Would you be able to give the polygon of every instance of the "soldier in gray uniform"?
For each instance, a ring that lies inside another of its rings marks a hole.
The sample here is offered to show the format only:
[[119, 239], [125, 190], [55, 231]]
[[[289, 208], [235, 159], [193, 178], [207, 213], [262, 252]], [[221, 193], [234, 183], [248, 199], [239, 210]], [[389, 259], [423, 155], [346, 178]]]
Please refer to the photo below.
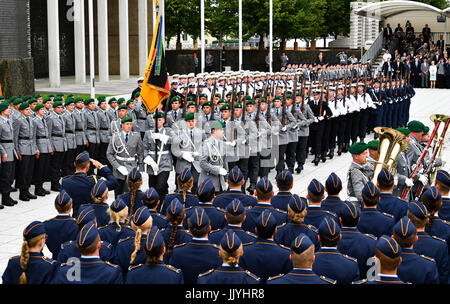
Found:
[[45, 110], [43, 104], [37, 104], [34, 110], [36, 115], [33, 120], [36, 143], [39, 153], [36, 157], [34, 172], [32, 181], [35, 186], [35, 195], [40, 196], [44, 196], [51, 193], [49, 191], [44, 189], [43, 184], [47, 170], [50, 166], [51, 154], [52, 152], [53, 154], [52, 145], [50, 141], [49, 130], [47, 126], [46, 119], [44, 118]]
[[[99, 120], [97, 114], [95, 110], [95, 102], [93, 98], [88, 98], [84, 101], [86, 108], [84, 113], [85, 119], [85, 130], [86, 136], [88, 143], [87, 149], [90, 156], [94, 159], [98, 159], [100, 143], [100, 137], [99, 133], [100, 129]], [[89, 172], [88, 170], [88, 175], [94, 174], [93, 173], [94, 166], [91, 166]]]
[[76, 155], [80, 154], [82, 152], [87, 150], [87, 146], [86, 148], [87, 143], [86, 132], [85, 134], [86, 129], [85, 125], [84, 102], [82, 98], [81, 97], [77, 97], [76, 99], [75, 97], [75, 108], [72, 114], [74, 116], [76, 124], [75, 133], [76, 142], [77, 146], [75, 154]]
[[[113, 169], [113, 173], [118, 181], [119, 185], [115, 190], [115, 197], [117, 197], [128, 190], [126, 180], [129, 172], [134, 168], [138, 168], [142, 166], [143, 156], [143, 147], [139, 132], [132, 131], [132, 118], [127, 116], [121, 119], [121, 128], [116, 127], [110, 131], [112, 131], [112, 136], [106, 152], [107, 158]], [[115, 120], [112, 125], [117, 122]]]
[[297, 111], [297, 107], [293, 104], [294, 96], [289, 92], [286, 96], [286, 111], [292, 114], [295, 120], [295, 125], [288, 129], [287, 133], [288, 139], [288, 143], [286, 149], [286, 164], [289, 171], [293, 174], [296, 160], [296, 148], [298, 144], [298, 137], [299, 121], [304, 118], [301, 112]]
[[135, 105], [133, 111], [136, 118], [136, 123], [137, 131], [139, 131], [141, 136], [141, 139], [143, 139], [146, 131], [147, 110], [145, 106], [140, 98], [140, 92], [136, 92], [134, 97], [134, 101]]
[[107, 106], [105, 100], [99, 100], [98, 105], [98, 109], [96, 113], [99, 125], [99, 140], [100, 138], [98, 153], [98, 159], [100, 163], [105, 164], [109, 167], [111, 167], [106, 157], [106, 151], [108, 147], [109, 143], [111, 139], [111, 133], [110, 126], [111, 124], [110, 119], [107, 113]]
[[298, 139], [296, 149], [296, 156], [295, 154], [297, 164], [296, 173], [299, 174], [303, 169], [304, 164], [307, 157], [307, 145], [309, 133], [309, 125], [314, 122], [314, 115], [311, 109], [305, 99], [301, 93], [296, 93], [295, 101], [296, 111], [298, 114], [297, 124], [298, 126]]
[[272, 158], [272, 136], [278, 136], [278, 128], [277, 119], [268, 107], [268, 103], [264, 97], [260, 101], [258, 106], [259, 108], [259, 113], [256, 114], [260, 116], [254, 120], [258, 130], [258, 142], [259, 164], [259, 171], [258, 176], [261, 177], [268, 176], [270, 169], [275, 166], [274, 162]]
[[115, 97], [113, 97], [108, 100], [108, 104], [109, 106], [106, 111], [110, 121], [112, 121], [118, 119], [118, 115], [117, 111], [118, 105], [117, 101]]
[[[412, 172], [412, 167], [406, 151], [402, 151], [399, 155], [396, 161], [396, 173], [395, 177], [397, 180], [396, 186], [394, 188], [392, 194], [397, 197], [401, 197], [405, 186], [411, 187], [415, 184], [413, 180], [409, 178]], [[399, 128], [395, 130], [400, 132], [406, 136], [404, 140], [409, 145], [411, 138], [408, 136], [410, 133], [409, 129], [405, 128]], [[405, 201], [409, 201], [413, 199], [411, 196], [411, 192], [409, 192], [409, 196], [405, 197]]]
[[64, 155], [67, 150], [67, 141], [65, 137], [65, 124], [64, 120], [62, 116], [63, 107], [61, 101], [57, 101], [53, 103], [53, 110], [51, 114], [46, 117], [46, 121], [49, 132], [50, 139], [52, 146], [53, 155], [52, 160], [52, 164], [50, 168], [50, 172], [51, 190], [60, 192], [61, 186], [59, 181], [62, 176], [62, 172], [63, 162]]
[[65, 131], [67, 143], [67, 150], [65, 154], [64, 154], [62, 175], [65, 176], [73, 174], [75, 171], [73, 163], [74, 163], [75, 155], [77, 147], [76, 134], [75, 136], [76, 128], [76, 121], [74, 115], [73, 115], [75, 107], [75, 100], [72, 98], [68, 98], [65, 102], [65, 110], [62, 114], [65, 124]]
[[38, 197], [30, 193], [29, 190], [31, 183], [31, 179], [33, 175], [35, 156], [38, 152], [36, 144], [36, 139], [34, 136], [34, 126], [30, 114], [29, 104], [25, 102], [19, 106], [19, 111], [20, 115], [13, 121], [14, 139], [14, 145], [18, 157], [16, 186], [20, 191], [19, 199], [23, 201], [28, 201], [31, 199], [35, 199]]
[[245, 101], [246, 111], [246, 120], [245, 118], [247, 133], [249, 134], [248, 139], [249, 152], [248, 169], [248, 174], [244, 178], [249, 180], [249, 187], [246, 189], [250, 195], [253, 195], [256, 185], [258, 177], [260, 164], [260, 147], [258, 143], [259, 139], [258, 133], [259, 131], [255, 121], [258, 114], [255, 110], [255, 101], [252, 99], [250, 99]]

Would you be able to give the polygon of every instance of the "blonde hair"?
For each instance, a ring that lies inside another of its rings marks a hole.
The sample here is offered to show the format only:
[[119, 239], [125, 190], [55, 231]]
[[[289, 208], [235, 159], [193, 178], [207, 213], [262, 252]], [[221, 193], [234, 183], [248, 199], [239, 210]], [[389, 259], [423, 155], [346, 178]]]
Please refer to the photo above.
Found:
[[239, 263], [239, 259], [243, 251], [243, 248], [242, 243], [234, 252], [230, 253], [226, 251], [222, 248], [222, 246], [219, 247], [219, 254], [223, 261], [223, 262], [233, 266], [237, 265]]
[[193, 178], [191, 177], [187, 182], [183, 183], [181, 183], [178, 179], [178, 185], [182, 192], [183, 198], [183, 203], [187, 202], [186, 201], [187, 194], [186, 193], [187, 191], [192, 189], [193, 185]]
[[91, 196], [94, 202], [97, 203], [105, 202], [107, 200], [108, 196], [108, 190], [109, 189], [105, 190], [105, 192], [100, 195], [96, 196], [95, 196], [91, 194]]
[[20, 258], [20, 267], [22, 271], [22, 273], [19, 278], [19, 284], [27, 284], [28, 282], [26, 275], [26, 271], [28, 267], [28, 264], [30, 256], [30, 248], [32, 248], [36, 246], [41, 240], [45, 238], [45, 234], [41, 234], [29, 240], [24, 239], [22, 244], [22, 248]]
[[136, 226], [132, 221], [132, 226], [136, 231], [134, 242], [134, 248], [135, 248], [130, 257], [130, 266], [134, 261], [135, 259], [137, 254], [140, 250], [141, 240], [142, 234], [142, 230], [149, 230], [152, 226], [152, 216], [148, 216], [150, 217], [140, 226]]
[[298, 224], [302, 224], [304, 221], [306, 214], [306, 208], [301, 212], [297, 213], [292, 210], [288, 204], [288, 215], [289, 219], [290, 219], [294, 222]]
[[121, 222], [125, 221], [128, 217], [128, 208], [126, 205], [122, 210], [118, 212], [114, 212], [113, 210], [109, 209], [108, 208], [110, 217], [111, 218], [113, 222], [115, 222], [118, 227], [117, 231], [121, 231], [121, 229], [120, 222]]
[[143, 181], [142, 176], [138, 181], [134, 182], [128, 178], [127, 181], [131, 196], [130, 199], [130, 210], [129, 214], [131, 215], [134, 214], [135, 210], [134, 211], [135, 203], [136, 193], [142, 185]]

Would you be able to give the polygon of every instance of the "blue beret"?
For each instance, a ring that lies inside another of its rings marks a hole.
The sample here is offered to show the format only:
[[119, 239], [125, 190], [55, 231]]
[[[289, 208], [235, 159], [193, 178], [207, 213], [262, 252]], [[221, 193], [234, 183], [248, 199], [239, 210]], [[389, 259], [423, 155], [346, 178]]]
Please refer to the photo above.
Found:
[[298, 254], [300, 254], [302, 253], [313, 245], [312, 241], [311, 240], [308, 236], [303, 233], [301, 233], [292, 241], [291, 246], [291, 250]]
[[445, 186], [450, 187], [450, 176], [448, 172], [444, 170], [439, 170], [437, 171], [436, 180], [438, 181], [445, 185]]
[[435, 186], [432, 186], [426, 190], [422, 195], [422, 196], [427, 198], [429, 201], [434, 202], [441, 200], [441, 195], [439, 191], [437, 190]]
[[308, 191], [315, 195], [322, 195], [324, 192], [324, 187], [320, 182], [315, 179], [313, 179], [310, 183], [308, 187]]
[[176, 216], [182, 212], [184, 207], [183, 206], [181, 202], [176, 198], [174, 198], [170, 203], [167, 209], [167, 213], [171, 215], [172, 216]]
[[239, 215], [243, 213], [244, 213], [245, 209], [244, 205], [237, 199], [233, 199], [226, 207], [226, 211], [231, 214], [235, 216]]
[[85, 248], [91, 245], [96, 239], [99, 234], [95, 223], [91, 221], [88, 221], [79, 232], [77, 236], [77, 244], [76, 242], [77, 248]]
[[121, 198], [117, 198], [117, 199], [113, 201], [114, 202], [110, 205], [110, 209], [114, 212], [119, 212], [124, 209], [124, 208], [128, 206], [125, 203]]
[[277, 223], [275, 217], [271, 211], [265, 210], [257, 217], [256, 222], [256, 226], [259, 232], [263, 230], [272, 230], [276, 227]]
[[81, 206], [78, 213], [77, 222], [78, 225], [84, 225], [88, 222], [93, 221], [96, 219], [95, 212], [94, 208], [91, 206]]
[[187, 182], [192, 178], [192, 174], [190, 169], [186, 167], [179, 175], [178, 177], [178, 181], [181, 183], [185, 183]]
[[142, 226], [151, 216], [151, 214], [149, 210], [146, 206], [141, 206], [141, 207], [137, 209], [132, 218], [132, 221], [135, 226]]
[[403, 216], [395, 225], [393, 229], [398, 236], [403, 239], [404, 239], [416, 232], [416, 228], [415, 226], [407, 216]]
[[277, 182], [280, 184], [288, 185], [292, 183], [293, 179], [293, 175], [292, 174], [289, 170], [285, 169], [279, 173], [276, 177]]
[[164, 239], [162, 235], [160, 230], [155, 226], [156, 227], [152, 227], [151, 232], [147, 234], [145, 246], [145, 250], [150, 253], [157, 252], [161, 249], [160, 248], [164, 245]]
[[262, 193], [268, 193], [272, 191], [273, 189], [273, 187], [267, 176], [263, 176], [265, 177], [260, 178], [256, 186]]
[[203, 227], [209, 224], [210, 221], [208, 216], [204, 209], [201, 207], [196, 206], [193, 211], [189, 219], [192, 226], [199, 227], [197, 228]]
[[329, 190], [338, 190], [342, 189], [342, 181], [334, 172], [330, 174], [325, 183], [326, 188]]
[[386, 168], [382, 168], [382, 169], [378, 175], [377, 180], [380, 183], [384, 185], [389, 185], [393, 183], [394, 181], [394, 177]]
[[214, 186], [212, 181], [211, 178], [207, 178], [198, 186], [197, 193], [199, 196], [204, 195], [215, 191]]
[[401, 255], [401, 249], [397, 242], [392, 238], [391, 237], [386, 235], [382, 235], [377, 241], [376, 246], [376, 248], [382, 252], [385, 255], [391, 258], [395, 258]]
[[155, 188], [151, 187], [149, 189], [144, 192], [144, 200], [149, 202], [154, 201], [158, 199], [159, 199], [159, 195]]
[[139, 170], [137, 169], [139, 168], [134, 168], [129, 172], [128, 177], [128, 179], [132, 181], [132, 182], [136, 182], [141, 179], [142, 176]]
[[360, 209], [358, 208], [352, 203], [348, 201], [344, 201], [340, 209], [340, 217], [344, 219], [356, 219], [360, 217]]
[[336, 237], [340, 234], [340, 227], [333, 218], [329, 216], [325, 216], [319, 226], [319, 232], [322, 234], [327, 236], [332, 239]]
[[242, 181], [244, 177], [241, 170], [240, 170], [238, 166], [235, 166], [229, 171], [228, 176], [228, 181], [229, 179], [232, 183], [236, 184]]
[[23, 233], [23, 237], [27, 240], [29, 240], [39, 235], [46, 233], [45, 227], [43, 223], [39, 221], [34, 221], [28, 225], [24, 230]]
[[408, 211], [410, 212], [416, 217], [423, 220], [427, 218], [429, 215], [427, 208], [425, 207], [423, 203], [417, 200], [411, 200], [408, 205]]
[[367, 198], [371, 199], [379, 197], [380, 193], [378, 187], [370, 181], [363, 187], [362, 194]]
[[242, 242], [235, 232], [231, 230], [226, 230], [225, 234], [224, 235], [221, 240], [220, 245], [222, 249], [229, 253], [233, 253], [235, 251], [241, 246]]
[[303, 211], [304, 211], [307, 205], [307, 201], [306, 198], [300, 197], [296, 194], [293, 194], [291, 198], [289, 200], [288, 204], [291, 210], [292, 209], [295, 213], [299, 213]]
[[63, 206], [64, 206], [70, 202], [71, 198], [67, 192], [63, 189], [58, 193], [58, 194], [55, 199], [55, 204], [62, 207]]
[[102, 195], [106, 191], [108, 191], [108, 188], [106, 183], [105, 180], [101, 179], [92, 187], [91, 191], [91, 195], [94, 197], [98, 197]]
[[90, 160], [89, 152], [85, 151], [81, 153], [76, 156], [75, 161], [78, 164], [85, 162]]

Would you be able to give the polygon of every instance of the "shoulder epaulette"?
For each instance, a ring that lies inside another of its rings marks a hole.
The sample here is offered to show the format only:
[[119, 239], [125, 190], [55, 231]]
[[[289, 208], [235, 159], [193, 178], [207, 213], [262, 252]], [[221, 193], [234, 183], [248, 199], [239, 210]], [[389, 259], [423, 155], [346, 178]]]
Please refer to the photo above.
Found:
[[112, 223], [105, 225], [97, 228], [97, 230], [105, 229], [106, 228], [110, 226], [111, 224]]
[[104, 261], [106, 265], [108, 265], [116, 269], [120, 269], [118, 265], [113, 264], [108, 261]]
[[356, 263], [357, 263], [357, 259], [344, 254], [342, 254], [344, 257], [350, 260], [355, 262]]
[[128, 270], [130, 270], [128, 271], [135, 269], [144, 265], [145, 264], [140, 264], [132, 266], [129, 266]]
[[123, 239], [121, 239], [117, 242], [120, 243], [121, 243], [128, 240], [129, 239], [134, 238], [130, 236], [127, 237]]
[[198, 275], [200, 276], [197, 277], [202, 277], [210, 274], [214, 271], [214, 267], [213, 269], [211, 269], [204, 273]]
[[189, 206], [191, 207], [185, 208], [185, 211], [192, 209], [194, 206]]
[[67, 241], [67, 242], [61, 244], [61, 249], [62, 249], [70, 245], [74, 242], [72, 239], [71, 241]]
[[110, 243], [103, 241], [101, 241], [102, 246], [104, 246], [108, 248], [108, 249], [112, 249], [112, 245]]
[[393, 219], [394, 219], [394, 216], [390, 214], [383, 212], [380, 213], [382, 214]]
[[181, 273], [181, 270], [176, 268], [171, 265], [167, 265], [166, 263], [165, 267], [166, 265], [166, 268], [171, 270], [177, 273], [177, 274]]
[[284, 214], [288, 214], [286, 213], [288, 212], [277, 208], [274, 208], [276, 211]]
[[325, 212], [335, 217], [336, 219], [338, 217], [337, 214], [328, 210], [324, 210]]
[[184, 246], [188, 243], [183, 243], [175, 245], [174, 246], [173, 248], [175, 248], [173, 249]]
[[211, 235], [211, 233], [215, 233], [220, 231], [223, 229], [218, 228], [220, 229], [211, 230], [210, 233]]
[[277, 225], [277, 229], [279, 229], [284, 227], [288, 224], [286, 222], [282, 224], [278, 226]]
[[318, 233], [318, 230], [315, 226], [311, 225], [306, 225], [308, 228], [309, 229], [315, 232], [316, 233]]
[[336, 284], [337, 282], [337, 281], [327, 277], [323, 276], [319, 276], [320, 280], [321, 278], [322, 280], [327, 282], [331, 284]]
[[364, 234], [364, 235], [373, 239], [373, 240], [377, 240], [377, 238], [371, 234]]
[[223, 213], [227, 212], [223, 209], [219, 207], [214, 206], [217, 210]]
[[352, 284], [365, 284], [369, 281], [367, 279], [363, 279], [361, 280], [360, 280], [352, 282]]
[[254, 234], [248, 231], [244, 231], [246, 234], [251, 236], [257, 238], [257, 235]]
[[447, 221], [443, 219], [438, 218], [440, 221], [448, 225], [450, 225], [450, 222]]
[[16, 255], [18, 256], [14, 256], [9, 259], [10, 260], [16, 259], [20, 259], [20, 255]]
[[446, 243], [446, 240], [443, 239], [436, 236], [431, 236], [432, 238], [443, 242]]
[[285, 246], [281, 244], [279, 244], [280, 247], [287, 250], [290, 250], [290, 248]]
[[419, 256], [430, 261], [434, 262], [436, 261], [432, 258], [424, 255], [421, 255]]
[[54, 264], [56, 261], [50, 258], [44, 256], [40, 257], [46, 262], [50, 264]]
[[243, 271], [249, 276], [253, 278], [258, 281], [260, 281], [260, 278], [249, 271], [247, 270]]
[[271, 277], [270, 277], [266, 280], [268, 281], [283, 277], [285, 274], [281, 274]]

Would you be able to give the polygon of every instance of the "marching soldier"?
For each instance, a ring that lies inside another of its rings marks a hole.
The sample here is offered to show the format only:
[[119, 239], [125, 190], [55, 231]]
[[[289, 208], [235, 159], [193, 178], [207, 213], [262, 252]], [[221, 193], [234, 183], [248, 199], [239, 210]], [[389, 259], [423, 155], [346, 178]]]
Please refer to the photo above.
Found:
[[73, 111], [73, 115], [75, 119], [76, 124], [75, 133], [76, 142], [77, 146], [76, 151], [76, 155], [80, 154], [81, 152], [86, 151], [86, 147], [87, 143], [85, 121], [86, 120], [84, 112], [84, 102], [82, 98], [81, 97], [77, 97], [76, 99], [75, 97], [75, 110]]
[[298, 139], [296, 149], [296, 160], [297, 164], [296, 173], [300, 174], [303, 169], [304, 164], [307, 157], [307, 147], [309, 132], [309, 127], [314, 121], [314, 115], [311, 109], [305, 99], [305, 94], [300, 92], [296, 94], [295, 100], [296, 112], [299, 116], [298, 123]]
[[134, 96], [134, 107], [133, 112], [134, 112], [137, 130], [135, 131], [139, 131], [141, 135], [141, 139], [143, 139], [145, 134], [146, 128], [147, 110], [140, 97], [140, 92], [137, 92]]
[[75, 135], [76, 129], [76, 122], [74, 112], [75, 105], [74, 104], [75, 102], [73, 98], [67, 98], [65, 105], [65, 110], [62, 114], [65, 124], [65, 131], [67, 143], [67, 150], [64, 156], [63, 163], [63, 177], [68, 175], [73, 174], [74, 170], [73, 163], [77, 147], [76, 134]]
[[118, 117], [117, 109], [118, 107], [118, 103], [115, 97], [113, 97], [108, 100], [108, 104], [109, 106], [106, 110], [106, 112], [109, 118], [109, 121], [112, 121], [117, 119]]
[[[100, 137], [99, 132], [100, 128], [99, 121], [95, 107], [96, 109], [94, 98], [88, 98], [84, 101], [86, 108], [84, 115], [86, 119], [85, 122], [85, 126], [87, 142], [87, 149], [91, 157], [95, 159], [98, 159], [100, 143]], [[94, 171], [90, 171], [91, 175]]]
[[36, 142], [37, 148], [39, 152], [39, 157], [36, 157], [34, 170], [32, 182], [35, 186], [35, 195], [40, 196], [44, 196], [51, 193], [49, 191], [44, 189], [43, 184], [46, 174], [47, 170], [50, 166], [51, 158], [51, 153], [53, 153], [51, 141], [50, 142], [49, 130], [47, 126], [46, 119], [44, 118], [45, 110], [43, 104], [37, 104], [34, 110], [36, 114], [33, 120], [35, 135]]
[[98, 153], [99, 151], [98, 157], [100, 162], [105, 164], [110, 165], [106, 157], [107, 148], [111, 139], [111, 132], [110, 128], [111, 122], [108, 113], [107, 114], [106, 101], [104, 100], [99, 100], [98, 105], [98, 109], [96, 113], [99, 125], [99, 144]]
[[11, 119], [9, 117], [11, 112], [10, 107], [8, 102], [5, 101], [0, 104], [0, 150], [2, 158], [2, 164], [0, 172], [0, 191], [2, 195], [2, 205], [7, 206], [12, 206], [18, 203], [10, 197], [10, 193], [12, 190], [12, 184], [14, 179], [15, 165], [15, 159], [17, 156], [14, 145], [14, 133]]
[[[287, 105], [281, 105], [283, 104], [281, 95], [274, 98], [273, 105], [274, 106], [271, 110], [277, 119], [277, 122], [279, 126], [278, 145], [278, 162], [276, 168], [277, 174], [283, 170], [285, 166], [285, 158], [287, 146], [289, 142], [288, 132], [294, 128], [296, 128], [297, 122], [295, 117], [287, 109]], [[289, 165], [293, 165], [291, 161]]]

